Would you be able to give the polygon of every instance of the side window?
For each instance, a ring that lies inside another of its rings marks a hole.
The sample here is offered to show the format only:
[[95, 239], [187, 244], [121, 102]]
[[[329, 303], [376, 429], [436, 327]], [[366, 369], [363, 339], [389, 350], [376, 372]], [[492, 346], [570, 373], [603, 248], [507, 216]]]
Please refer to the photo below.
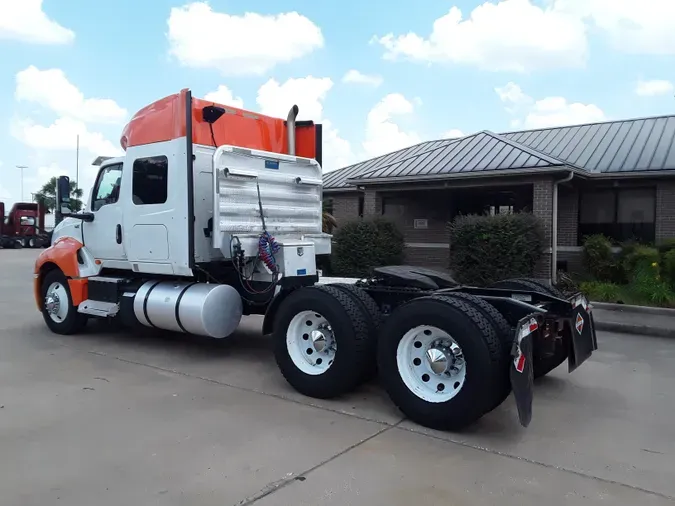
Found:
[[97, 182], [93, 193], [92, 204], [92, 211], [96, 211], [106, 205], [118, 202], [122, 173], [122, 164], [117, 164], [102, 168], [97, 178]]
[[167, 201], [168, 187], [168, 160], [166, 156], [155, 156], [157, 157], [142, 158], [134, 161], [133, 168], [132, 198], [135, 205], [143, 205], [162, 204]]

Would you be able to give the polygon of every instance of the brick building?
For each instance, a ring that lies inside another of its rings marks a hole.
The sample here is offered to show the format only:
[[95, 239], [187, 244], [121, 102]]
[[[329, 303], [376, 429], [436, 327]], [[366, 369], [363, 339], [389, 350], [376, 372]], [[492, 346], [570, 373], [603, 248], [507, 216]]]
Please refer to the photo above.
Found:
[[459, 214], [529, 211], [543, 218], [548, 244], [537, 274], [545, 279], [555, 274], [552, 267], [573, 272], [581, 269], [581, 243], [588, 234], [603, 233], [619, 242], [632, 239], [647, 243], [656, 243], [675, 236], [675, 118], [667, 116], [497, 134], [485, 131], [461, 138], [426, 142], [328, 173], [324, 177], [324, 198], [339, 222], [379, 216], [396, 222], [405, 234], [407, 263], [447, 269], [449, 256], [449, 239], [446, 224]]

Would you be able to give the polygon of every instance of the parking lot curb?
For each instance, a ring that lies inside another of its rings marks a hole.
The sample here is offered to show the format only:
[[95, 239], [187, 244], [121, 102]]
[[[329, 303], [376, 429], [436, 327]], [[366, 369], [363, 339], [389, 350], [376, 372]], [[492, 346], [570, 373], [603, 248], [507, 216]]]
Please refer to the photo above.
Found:
[[630, 324], [626, 323], [601, 321], [596, 321], [594, 322], [596, 330], [602, 331], [640, 335], [658, 337], [675, 338], [675, 328], [669, 329], [671, 328], [656, 327], [645, 325]]
[[618, 311], [632, 313], [649, 314], [675, 317], [675, 309], [632, 305], [597, 302], [591, 302], [591, 305], [595, 308], [610, 311]]

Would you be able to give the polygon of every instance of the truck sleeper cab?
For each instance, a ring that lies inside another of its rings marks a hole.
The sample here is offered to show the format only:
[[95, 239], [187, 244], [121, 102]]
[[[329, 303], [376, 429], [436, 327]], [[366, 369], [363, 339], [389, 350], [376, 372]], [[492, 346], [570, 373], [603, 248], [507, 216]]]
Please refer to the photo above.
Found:
[[571, 371], [585, 361], [597, 347], [590, 308], [581, 294], [566, 295], [530, 280], [509, 280], [487, 289], [461, 287], [445, 274], [412, 267], [380, 267], [366, 280], [318, 279], [315, 256], [331, 252], [331, 236], [322, 232], [321, 126], [296, 120], [298, 108], [293, 105], [285, 121], [192, 98], [187, 89], [140, 110], [122, 132], [123, 157], [103, 159], [85, 212], [70, 213], [67, 177], [59, 178], [57, 202], [62, 219], [54, 229], [52, 246], [41, 253], [35, 264], [35, 301], [49, 329], [64, 335], [81, 331], [90, 318], [115, 318], [126, 324], [224, 338], [234, 333], [244, 314], [264, 314], [263, 333], [272, 335], [276, 362], [286, 380], [302, 394], [324, 399], [348, 392], [373, 375], [376, 364], [390, 397], [408, 417], [431, 428], [456, 428], [471, 423], [500, 404], [513, 389], [521, 422], [527, 426], [531, 417], [532, 377], [543, 375], [567, 360]]

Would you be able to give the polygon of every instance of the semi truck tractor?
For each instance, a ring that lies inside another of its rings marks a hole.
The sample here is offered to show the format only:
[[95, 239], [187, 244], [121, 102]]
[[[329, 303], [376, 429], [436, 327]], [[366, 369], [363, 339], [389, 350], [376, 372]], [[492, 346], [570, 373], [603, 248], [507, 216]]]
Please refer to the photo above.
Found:
[[19, 202], [14, 204], [5, 217], [5, 204], [0, 201], [0, 245], [6, 248], [36, 248], [46, 246], [49, 242], [48, 234], [45, 230], [45, 211], [44, 206], [40, 203]]
[[322, 127], [310, 121], [297, 121], [298, 107], [292, 106], [287, 118], [275, 118], [198, 99], [187, 89], [142, 108], [124, 128], [121, 138], [124, 156], [102, 160], [85, 212], [72, 213], [69, 204], [68, 177], [58, 178], [57, 210], [63, 218], [53, 231], [52, 244], [35, 260], [33, 296], [48, 328], [58, 334], [83, 332], [89, 319], [113, 319], [127, 325], [227, 339], [233, 334], [244, 315], [264, 315], [261, 331], [272, 339], [276, 363], [285, 380], [297, 391], [313, 398], [332, 398], [350, 392], [376, 374], [392, 400], [409, 419], [428, 427], [453, 430], [469, 425], [502, 403], [513, 391], [520, 423], [526, 427], [532, 418], [533, 380], [566, 362], [570, 373], [590, 357], [597, 344], [590, 305], [582, 293], [563, 294], [554, 287], [532, 279], [509, 279], [488, 287], [460, 286], [448, 274], [412, 266], [376, 266], [367, 279], [322, 279], [316, 269], [316, 256], [331, 252], [331, 236], [322, 231]]

